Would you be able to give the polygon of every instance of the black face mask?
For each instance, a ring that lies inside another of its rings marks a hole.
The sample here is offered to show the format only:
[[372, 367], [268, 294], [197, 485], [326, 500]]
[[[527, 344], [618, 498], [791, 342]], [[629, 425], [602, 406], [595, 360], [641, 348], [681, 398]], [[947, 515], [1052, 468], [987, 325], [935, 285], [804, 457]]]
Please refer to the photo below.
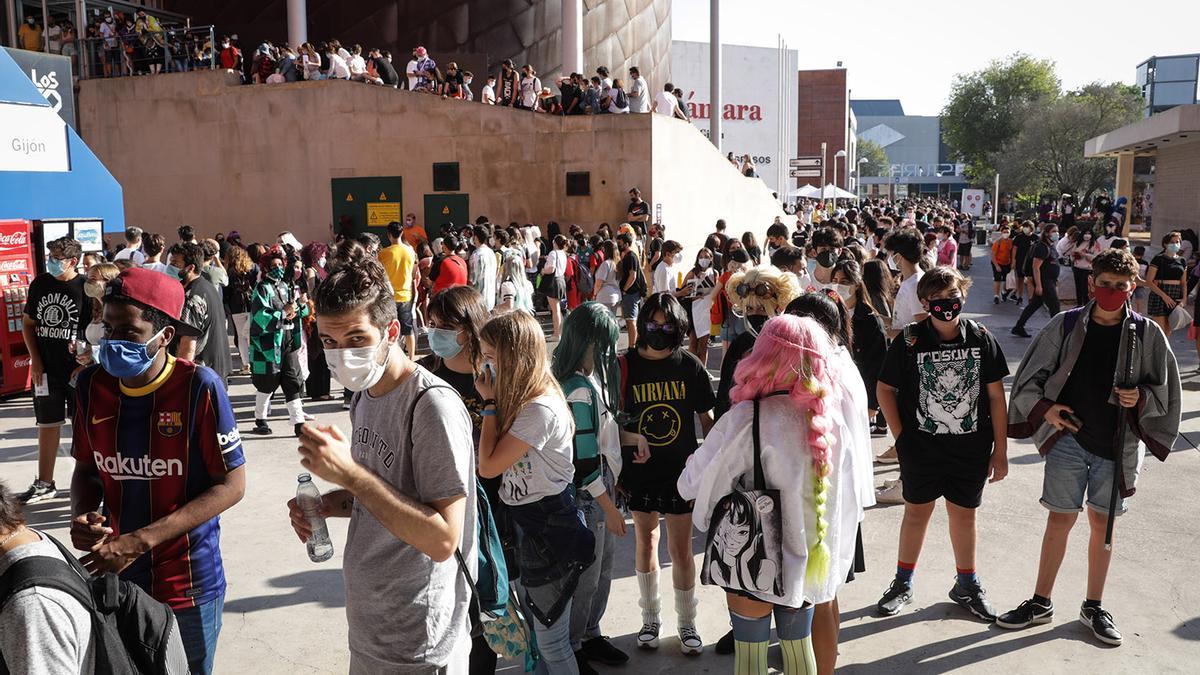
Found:
[[939, 299], [928, 300], [929, 312], [932, 317], [947, 322], [951, 322], [961, 313], [963, 306], [963, 298], [959, 297]]
[[832, 268], [836, 263], [839, 256], [831, 250], [826, 250], [817, 254], [816, 259], [818, 265], [825, 268]]
[[746, 317], [746, 322], [752, 332], [756, 335], [760, 333], [769, 317], [765, 315], [750, 315]]
[[665, 350], [673, 348], [674, 346], [672, 337], [667, 335], [661, 331], [649, 332], [645, 335], [645, 343], [647, 347], [656, 350]]

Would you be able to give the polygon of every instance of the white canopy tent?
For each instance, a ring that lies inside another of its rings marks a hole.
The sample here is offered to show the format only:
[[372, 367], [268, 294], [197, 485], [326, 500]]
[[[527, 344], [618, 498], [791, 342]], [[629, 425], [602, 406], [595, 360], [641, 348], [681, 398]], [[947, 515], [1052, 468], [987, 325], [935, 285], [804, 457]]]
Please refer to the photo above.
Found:
[[794, 198], [798, 197], [805, 198], [819, 199], [821, 194], [821, 190], [815, 186], [806, 184], [805, 185], [793, 190], [789, 193], [789, 197]]
[[827, 199], [849, 199], [858, 201], [859, 197], [855, 194], [840, 188], [831, 183], [825, 186], [822, 190], [818, 191], [816, 198]]

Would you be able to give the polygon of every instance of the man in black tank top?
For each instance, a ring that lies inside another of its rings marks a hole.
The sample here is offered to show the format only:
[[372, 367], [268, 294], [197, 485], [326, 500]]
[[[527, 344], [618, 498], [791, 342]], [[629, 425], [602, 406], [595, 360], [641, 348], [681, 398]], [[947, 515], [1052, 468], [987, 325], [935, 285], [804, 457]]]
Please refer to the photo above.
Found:
[[502, 67], [498, 84], [498, 105], [503, 106], [514, 106], [516, 102], [519, 85], [519, 80], [511, 59], [505, 59], [502, 63]]

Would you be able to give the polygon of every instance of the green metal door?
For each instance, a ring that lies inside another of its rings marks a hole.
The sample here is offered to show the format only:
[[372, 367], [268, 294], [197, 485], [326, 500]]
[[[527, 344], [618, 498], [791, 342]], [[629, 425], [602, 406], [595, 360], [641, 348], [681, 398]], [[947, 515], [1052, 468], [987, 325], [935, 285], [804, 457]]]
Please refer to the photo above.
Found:
[[390, 221], [403, 222], [402, 191], [402, 178], [398, 176], [386, 177], [367, 177], [335, 178], [331, 179], [332, 219], [334, 231], [351, 235], [369, 231], [373, 232], [386, 242], [386, 227]]
[[442, 230], [445, 226], [452, 225], [457, 228], [472, 222], [469, 216], [469, 194], [454, 194], [438, 193], [424, 195], [424, 226], [431, 241], [439, 237]]

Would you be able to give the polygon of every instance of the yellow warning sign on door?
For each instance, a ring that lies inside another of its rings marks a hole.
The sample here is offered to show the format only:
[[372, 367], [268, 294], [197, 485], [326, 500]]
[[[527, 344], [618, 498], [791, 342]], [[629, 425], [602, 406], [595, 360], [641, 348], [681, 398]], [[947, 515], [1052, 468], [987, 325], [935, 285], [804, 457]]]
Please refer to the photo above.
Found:
[[387, 197], [385, 193], [381, 192], [379, 198], [380, 201], [387, 201]]
[[346, 202], [353, 202], [354, 200], [352, 194], [348, 193], [345, 199]]
[[367, 204], [367, 225], [371, 227], [384, 227], [394, 221], [398, 222], [401, 218], [400, 211], [400, 204], [391, 202], [372, 202]]
[[442, 213], [444, 215], [448, 215], [450, 214], [450, 210], [448, 206], [443, 206]]

